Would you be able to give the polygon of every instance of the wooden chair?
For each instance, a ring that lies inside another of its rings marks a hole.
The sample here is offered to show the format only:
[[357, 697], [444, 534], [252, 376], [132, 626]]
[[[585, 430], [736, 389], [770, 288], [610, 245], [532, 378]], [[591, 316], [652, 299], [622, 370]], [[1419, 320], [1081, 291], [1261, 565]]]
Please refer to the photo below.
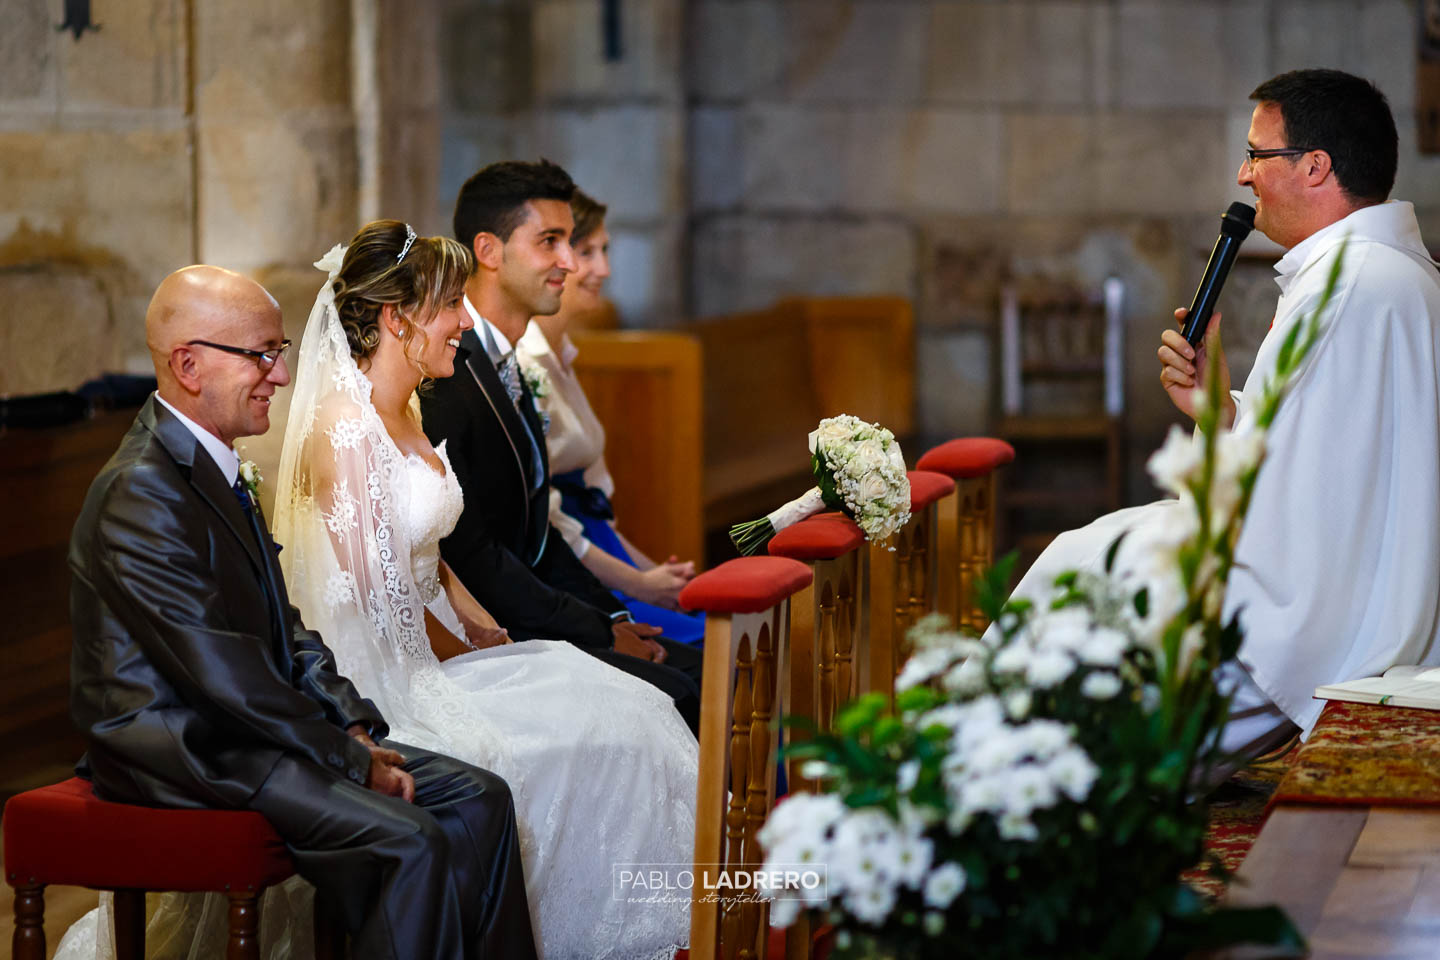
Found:
[[956, 496], [939, 500], [937, 507], [937, 609], [950, 615], [958, 627], [982, 631], [989, 624], [974, 603], [974, 583], [979, 572], [994, 562], [996, 478], [998, 468], [1015, 460], [1015, 450], [1007, 443], [993, 437], [956, 438], [929, 450], [916, 463], [920, 470], [937, 472], [953, 479], [956, 484]]
[[1000, 520], [1003, 532], [1011, 531], [1010, 518], [1026, 510], [1027, 529], [1017, 530], [1015, 540], [1027, 563], [1062, 529], [1073, 527], [1121, 507], [1124, 487], [1124, 411], [1123, 281], [1110, 277], [1097, 295], [1054, 283], [1007, 284], [1001, 295], [1001, 415], [995, 433], [1021, 448], [1027, 467], [1041, 465], [1064, 478], [1033, 477], [1006, 485]]
[[689, 956], [700, 960], [742, 957], [764, 960], [775, 937], [769, 929], [767, 904], [708, 896], [704, 881], [720, 869], [754, 871], [764, 864], [757, 834], [775, 803], [778, 726], [792, 660], [789, 644], [791, 597], [811, 584], [811, 571], [802, 563], [778, 557], [745, 557], [725, 563], [693, 579], [680, 594], [683, 608], [706, 612], [699, 768]]
[[921, 470], [908, 472], [911, 489], [911, 518], [903, 528], [885, 542], [871, 542], [869, 546], [871, 613], [869, 644], [870, 663], [865, 691], [880, 691], [893, 698], [895, 677], [909, 653], [905, 640], [908, 630], [921, 617], [937, 609], [938, 562], [937, 557], [938, 530], [937, 521], [939, 503], [955, 491], [955, 481], [943, 473]]
[[[105, 801], [95, 796], [88, 780], [73, 779], [15, 795], [4, 809], [4, 855], [7, 879], [15, 890], [13, 960], [45, 960], [44, 887], [55, 883], [113, 891], [116, 960], [143, 960], [145, 953], [145, 895], [146, 891], [225, 892], [230, 902], [227, 960], [259, 960], [259, 899], [265, 888], [290, 877], [295, 870], [282, 840], [259, 813], [242, 810], [152, 808]], [[317, 960], [332, 960], [344, 944], [344, 932], [316, 899], [315, 940]]]

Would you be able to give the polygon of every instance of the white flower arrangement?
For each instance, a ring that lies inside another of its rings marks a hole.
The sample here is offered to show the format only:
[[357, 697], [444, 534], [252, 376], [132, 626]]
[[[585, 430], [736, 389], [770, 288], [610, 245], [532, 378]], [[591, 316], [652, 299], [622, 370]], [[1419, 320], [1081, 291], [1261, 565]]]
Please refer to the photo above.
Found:
[[780, 530], [827, 508], [845, 511], [861, 528], [867, 539], [883, 541], [902, 528], [910, 519], [910, 486], [900, 445], [890, 430], [848, 414], [824, 419], [807, 437], [817, 486], [763, 518], [734, 526], [729, 534], [742, 555], [758, 551]]
[[[1178, 497], [1153, 521], [1119, 539], [1107, 552], [1104, 574], [1068, 572], [1056, 578], [1049, 602], [1004, 601], [1013, 555], [984, 575], [975, 600], [993, 624], [983, 637], [963, 635], [932, 614], [909, 633], [913, 652], [896, 679], [893, 709], [882, 694], [867, 694], [840, 712], [832, 730], [795, 739], [787, 749], [826, 792], [793, 795], [778, 805], [760, 833], [768, 870], [797, 861], [827, 866], [827, 889], [771, 904], [771, 923], [788, 927], [803, 910], [823, 911], [841, 929], [836, 944], [841, 956], [1016, 958], [1023, 957], [1143, 958], [1241, 942], [1299, 944], [1298, 934], [1277, 908], [1212, 910], [1181, 882], [1180, 873], [1202, 860], [1207, 809], [1192, 793], [1212, 765], [1227, 760], [1218, 746], [1230, 705], [1213, 680], [1217, 666], [1235, 659], [1243, 635], [1238, 614], [1222, 619], [1224, 588], [1279, 401], [1314, 343], [1339, 270], [1338, 261], [1318, 308], [1289, 335], [1253, 414], [1233, 432], [1219, 424], [1219, 382], [1213, 376], [1197, 417], [1198, 436], [1174, 430], [1148, 464], [1153, 479]], [[812, 442], [844, 475], [849, 458], [875, 462], [882, 456], [842, 425], [826, 422]]]

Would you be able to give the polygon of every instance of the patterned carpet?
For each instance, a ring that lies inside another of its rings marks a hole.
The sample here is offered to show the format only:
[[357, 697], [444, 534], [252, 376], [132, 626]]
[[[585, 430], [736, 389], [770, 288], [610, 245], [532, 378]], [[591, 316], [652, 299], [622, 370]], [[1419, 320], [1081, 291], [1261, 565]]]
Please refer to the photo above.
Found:
[[1295, 763], [1299, 752], [1295, 748], [1298, 740], [1256, 760], [1233, 776], [1212, 795], [1206, 841], [1207, 861], [1186, 872], [1182, 878], [1207, 898], [1218, 900], [1226, 890], [1228, 878], [1213, 874], [1207, 865], [1210, 855], [1218, 860], [1227, 872], [1232, 873], [1239, 868], [1260, 830], [1270, 801], [1282, 779]]
[[1440, 740], [1440, 711], [1330, 701], [1308, 740], [1275, 792], [1275, 801], [1310, 803], [1368, 805], [1376, 802], [1388, 805], [1440, 804], [1440, 757], [1435, 746]]

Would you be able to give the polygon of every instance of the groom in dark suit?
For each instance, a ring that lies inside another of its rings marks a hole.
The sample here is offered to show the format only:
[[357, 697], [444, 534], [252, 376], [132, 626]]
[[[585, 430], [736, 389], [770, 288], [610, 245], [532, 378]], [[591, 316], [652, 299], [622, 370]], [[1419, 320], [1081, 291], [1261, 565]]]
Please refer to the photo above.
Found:
[[465, 508], [454, 532], [441, 543], [442, 556], [460, 580], [516, 641], [537, 638], [569, 641], [606, 662], [666, 691], [693, 732], [698, 729], [701, 656], [695, 649], [659, 636], [659, 628], [633, 622], [624, 605], [587, 570], [549, 523], [549, 468], [543, 427], [513, 351], [532, 317], [557, 313], [566, 274], [576, 267], [568, 240], [574, 224], [569, 204], [575, 185], [561, 167], [542, 161], [493, 163], [470, 178], [460, 192], [454, 218], [455, 237], [475, 251], [477, 266], [467, 284], [464, 304], [475, 324], [460, 337], [465, 358], [451, 378], [437, 380], [420, 392], [424, 428], [433, 444], [448, 441], [447, 452], [464, 494]]
[[233, 440], [267, 430], [270, 398], [288, 379], [280, 311], [265, 289], [238, 274], [202, 265], [171, 274], [156, 291], [145, 320], [159, 385], [115, 454], [93, 483], [72, 536], [72, 717], [88, 738], [88, 751], [77, 769], [105, 799], [149, 806], [250, 808], [264, 815], [287, 843], [299, 872], [339, 909], [353, 938], [353, 953], [366, 958], [535, 958], [513, 804], [504, 780], [452, 759], [384, 740], [388, 727], [372, 703], [337, 673], [331, 652], [290, 607], [270, 536], [242, 478]]

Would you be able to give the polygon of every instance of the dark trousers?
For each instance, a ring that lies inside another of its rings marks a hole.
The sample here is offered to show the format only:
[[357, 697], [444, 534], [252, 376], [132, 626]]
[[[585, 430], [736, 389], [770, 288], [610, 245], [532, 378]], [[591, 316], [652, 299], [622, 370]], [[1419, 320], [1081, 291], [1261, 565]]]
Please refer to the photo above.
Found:
[[387, 960], [491, 960], [535, 960], [536, 953], [525, 889], [513, 802], [508, 785], [495, 775], [453, 759], [387, 740], [383, 745], [402, 752], [416, 787], [414, 804], [384, 796], [305, 761], [284, 756], [251, 802], [253, 809], [265, 816], [287, 843], [299, 871], [345, 919], [354, 956]]
[[661, 637], [657, 639], [667, 652], [667, 662], [658, 664], [612, 650], [582, 649], [608, 664], [657, 687], [672, 698], [676, 709], [692, 732], [698, 737], [700, 697], [703, 659], [702, 649]]

